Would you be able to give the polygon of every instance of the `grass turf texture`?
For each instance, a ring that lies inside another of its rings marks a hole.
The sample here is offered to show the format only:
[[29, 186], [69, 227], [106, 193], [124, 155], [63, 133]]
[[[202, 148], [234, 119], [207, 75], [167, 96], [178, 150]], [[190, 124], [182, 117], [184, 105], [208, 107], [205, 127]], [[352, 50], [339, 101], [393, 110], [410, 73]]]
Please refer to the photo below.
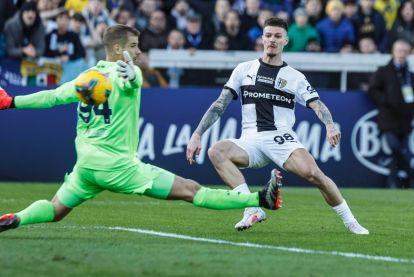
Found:
[[[0, 276], [186, 276], [399, 276], [411, 276], [414, 271], [414, 263], [399, 263], [317, 254], [295, 253], [271, 249], [260, 249], [193, 241], [99, 228], [95, 226], [118, 226], [151, 230], [212, 239], [319, 250], [360, 253], [375, 256], [389, 256], [397, 258], [414, 259], [414, 190], [389, 190], [343, 189], [343, 193], [354, 213], [362, 224], [372, 232], [369, 236], [358, 236], [348, 233], [340, 220], [330, 207], [324, 202], [317, 189], [284, 188], [282, 192], [284, 207], [277, 211], [267, 211], [268, 220], [244, 232], [236, 232], [232, 226], [241, 218], [242, 210], [218, 211], [196, 208], [182, 201], [164, 201], [145, 197], [121, 195], [105, 192], [77, 208], [60, 223], [25, 226], [19, 229], [0, 233]], [[35, 200], [51, 198], [59, 186], [47, 184], [35, 184], [1, 183], [0, 214], [21, 210]]]

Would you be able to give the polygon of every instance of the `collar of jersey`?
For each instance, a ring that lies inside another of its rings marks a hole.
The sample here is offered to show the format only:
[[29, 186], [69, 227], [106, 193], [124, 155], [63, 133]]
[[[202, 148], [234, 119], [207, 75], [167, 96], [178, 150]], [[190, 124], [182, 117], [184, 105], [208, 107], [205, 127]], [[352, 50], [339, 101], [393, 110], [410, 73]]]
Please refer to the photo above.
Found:
[[105, 60], [101, 60], [97, 63], [96, 67], [99, 68], [104, 68], [112, 65], [113, 63], [114, 65], [114, 62], [104, 61]]
[[282, 65], [278, 66], [274, 65], [271, 65], [267, 63], [263, 62], [262, 58], [259, 58], [259, 61], [261, 65], [272, 68], [281, 68], [287, 66], [287, 63], [283, 61]]

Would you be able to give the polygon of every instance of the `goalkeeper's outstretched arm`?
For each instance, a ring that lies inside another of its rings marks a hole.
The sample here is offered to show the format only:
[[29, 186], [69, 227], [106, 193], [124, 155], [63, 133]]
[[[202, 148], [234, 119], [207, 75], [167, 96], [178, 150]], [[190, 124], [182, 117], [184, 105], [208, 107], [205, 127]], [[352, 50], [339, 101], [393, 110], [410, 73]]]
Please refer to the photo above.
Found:
[[40, 91], [32, 94], [20, 96], [12, 97], [7, 94], [4, 90], [0, 88], [0, 109], [19, 108], [48, 108], [60, 105], [68, 104], [80, 101], [76, 94], [76, 90], [73, 81], [64, 84], [55, 89], [49, 90]]

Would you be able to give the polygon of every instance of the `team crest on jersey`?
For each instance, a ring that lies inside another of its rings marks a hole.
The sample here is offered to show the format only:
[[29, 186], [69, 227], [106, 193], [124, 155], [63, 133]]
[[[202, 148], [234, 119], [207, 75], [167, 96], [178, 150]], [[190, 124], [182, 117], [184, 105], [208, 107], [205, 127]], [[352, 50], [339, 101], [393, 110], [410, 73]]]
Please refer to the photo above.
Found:
[[287, 80], [280, 78], [279, 78], [277, 82], [277, 87], [280, 88], [280, 89], [285, 87], [287, 83]]

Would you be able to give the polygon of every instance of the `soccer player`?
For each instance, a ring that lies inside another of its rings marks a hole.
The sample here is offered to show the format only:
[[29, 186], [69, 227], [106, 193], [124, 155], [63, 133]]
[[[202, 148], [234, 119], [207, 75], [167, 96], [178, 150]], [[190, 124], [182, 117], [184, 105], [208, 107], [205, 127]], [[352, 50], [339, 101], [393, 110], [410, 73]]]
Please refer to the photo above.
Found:
[[[194, 181], [177, 176], [166, 170], [141, 162], [137, 157], [136, 152], [138, 144], [138, 126], [142, 79], [141, 70], [134, 64], [141, 52], [138, 46], [139, 32], [135, 29], [122, 25], [115, 25], [106, 30], [103, 37], [106, 54], [106, 61], [99, 61], [95, 68], [107, 75], [112, 82], [113, 89], [107, 101], [98, 107], [80, 103], [77, 110], [78, 114], [76, 145], [77, 161], [72, 172], [68, 175], [52, 200], [38, 200], [25, 209], [15, 214], [6, 214], [0, 217], [0, 232], [23, 225], [61, 220], [74, 208], [104, 190], [128, 194], [141, 194], [156, 198], [173, 200], [178, 199], [190, 202], [199, 207], [214, 209], [224, 209], [254, 207], [259, 206], [270, 209], [275, 209], [279, 183], [272, 178], [259, 193], [243, 194], [232, 191], [204, 188]], [[11, 97], [4, 90], [0, 88], [0, 109], [19, 108], [46, 108], [79, 101], [73, 80], [53, 90], [47, 90], [24, 96]]]
[[[320, 100], [317, 92], [310, 85], [303, 74], [289, 66], [282, 59], [282, 52], [284, 47], [288, 42], [286, 22], [281, 19], [273, 17], [265, 21], [262, 38], [264, 45], [264, 51], [261, 58], [239, 64], [234, 70], [218, 98], [210, 107], [204, 115], [192, 136], [187, 147], [187, 159], [191, 165], [195, 156], [201, 151], [201, 136], [223, 113], [231, 101], [240, 95], [242, 107], [242, 133], [240, 139], [231, 139], [218, 141], [208, 151], [209, 157], [218, 173], [224, 182], [238, 192], [245, 193], [250, 192], [245, 180], [238, 168], [259, 168], [273, 162], [279, 166], [304, 178], [318, 187], [326, 201], [339, 215], [350, 232], [357, 234], [369, 234], [368, 230], [362, 227], [354, 217], [335, 183], [320, 170], [312, 156], [297, 139], [296, 133], [292, 130], [295, 120], [294, 110], [296, 102], [311, 108], [326, 126], [328, 142], [334, 147], [339, 143], [341, 135], [334, 123], [330, 112], [324, 103]], [[244, 214], [243, 219], [234, 226], [238, 230], [244, 230], [265, 219], [267, 215], [259, 208], [246, 208]]]

